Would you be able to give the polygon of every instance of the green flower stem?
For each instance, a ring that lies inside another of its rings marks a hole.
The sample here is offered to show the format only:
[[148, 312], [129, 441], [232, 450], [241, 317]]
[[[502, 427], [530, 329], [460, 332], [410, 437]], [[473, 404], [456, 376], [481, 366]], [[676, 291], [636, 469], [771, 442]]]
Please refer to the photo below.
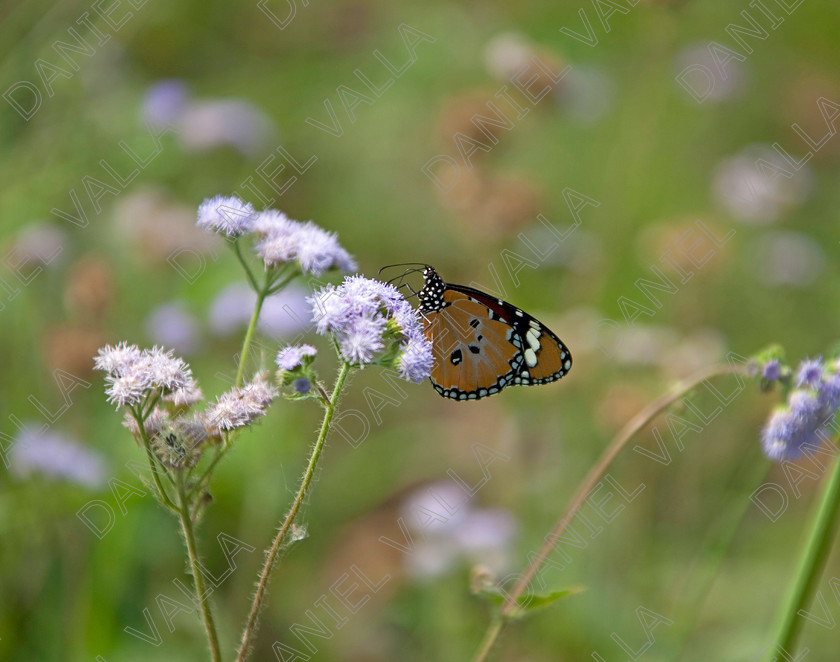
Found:
[[245, 367], [251, 342], [252, 342], [263, 304], [266, 298], [282, 289], [300, 273], [297, 268], [279, 272], [267, 272], [264, 285], [260, 288], [247, 266], [236, 242], [235, 247], [237, 255], [245, 269], [257, 295], [257, 299], [251, 319], [243, 341], [235, 383], [236, 387], [242, 386]]
[[297, 494], [266, 556], [247, 623], [244, 629], [236, 662], [245, 662], [250, 651], [250, 640], [255, 631], [265, 594], [276, 558], [306, 496], [329, 431], [338, 400], [351, 367], [347, 362], [343, 362], [330, 399], [324, 404], [325, 412], [319, 435], [314, 445]]
[[197, 600], [198, 600], [210, 650], [212, 662], [221, 662], [221, 655], [218, 638], [209, 603], [206, 598], [206, 590], [203, 576], [200, 568], [193, 524], [189, 510], [189, 501], [182, 476], [179, 481], [179, 516], [186, 543]]
[[226, 441], [223, 446], [219, 447], [216, 451], [213, 458], [205, 470], [198, 479], [188, 493], [188, 497], [192, 497], [195, 492], [199, 491], [204, 483], [208, 478], [215, 467], [223, 455], [227, 447]]
[[[166, 492], [160, 480], [158, 472], [158, 465], [151, 447], [151, 443], [145, 430], [144, 419], [134, 408], [128, 409], [137, 423], [144, 446], [149, 464], [153, 480], [161, 503], [171, 510], [177, 512], [178, 510]], [[171, 479], [167, 471], [167, 476]]]
[[833, 470], [815, 515], [808, 540], [798, 566], [795, 578], [784, 606], [781, 612], [774, 639], [777, 644], [789, 654], [793, 654], [803, 621], [798, 612], [807, 608], [810, 602], [816, 585], [821, 575], [830, 551], [838, 523], [838, 512], [840, 512], [840, 457], [834, 461]]
[[273, 294], [281, 290], [293, 280], [298, 274], [298, 270], [295, 268], [287, 272], [282, 272], [274, 277], [276, 278], [267, 288], [267, 295]]
[[476, 656], [475, 660], [486, 660], [492, 649], [505, 624], [505, 620], [499, 616], [495, 615], [485, 635], [479, 650]]
[[238, 367], [235, 382], [235, 387], [241, 387], [243, 380], [245, 367], [247, 360], [250, 347], [265, 298], [267, 297], [267, 287], [263, 289], [257, 289], [257, 298], [254, 310], [247, 330], [244, 338], [242, 348], [240, 354]]
[[144, 408], [141, 408], [143, 419], [148, 418], [154, 408], [161, 399], [161, 391], [157, 390], [153, 397], [149, 398], [147, 403], [145, 404]]
[[242, 254], [238, 238], [232, 244], [235, 255], [244, 269], [247, 277], [253, 289], [258, 293], [260, 289], [253, 274], [244, 257]]
[[662, 395], [632, 418], [619, 432], [581, 483], [566, 509], [558, 519], [536, 556], [538, 560], [523, 571], [498, 613], [491, 622], [474, 662], [484, 662], [488, 657], [499, 635], [509, 620], [512, 612], [517, 607], [519, 597], [523, 594], [532, 580], [552, 551], [554, 543], [562, 534], [583, 505], [585, 498], [607, 470], [615, 458], [633, 437], [658, 415], [705, 380], [715, 376], [737, 373], [738, 369], [728, 365], [718, 365], [676, 385], [668, 392]]

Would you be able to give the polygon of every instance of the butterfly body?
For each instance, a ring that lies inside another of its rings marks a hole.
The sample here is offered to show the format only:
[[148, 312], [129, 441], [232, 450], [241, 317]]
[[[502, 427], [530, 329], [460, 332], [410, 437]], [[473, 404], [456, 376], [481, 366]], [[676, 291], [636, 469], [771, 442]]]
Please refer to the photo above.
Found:
[[563, 342], [536, 319], [509, 303], [473, 288], [446, 283], [431, 266], [423, 270], [425, 284], [418, 294], [420, 311], [424, 316], [426, 337], [432, 342], [435, 361], [431, 377], [434, 388], [444, 397], [460, 400], [478, 399], [492, 395], [511, 385], [537, 385], [552, 382], [564, 376], [571, 368], [571, 354]]

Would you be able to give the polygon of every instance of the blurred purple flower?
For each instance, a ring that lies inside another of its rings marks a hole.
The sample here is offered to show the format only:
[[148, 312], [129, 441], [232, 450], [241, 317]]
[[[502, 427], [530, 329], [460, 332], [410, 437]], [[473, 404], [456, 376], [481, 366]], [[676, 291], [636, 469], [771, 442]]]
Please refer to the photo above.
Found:
[[821, 388], [819, 394], [819, 403], [821, 408], [828, 412], [836, 411], [840, 405], [840, 375], [834, 374], [826, 379]]
[[524, 68], [529, 66], [535, 53], [532, 45], [526, 36], [518, 33], [502, 33], [489, 40], [484, 48], [484, 60], [487, 71], [496, 78], [506, 82]]
[[155, 127], [178, 125], [182, 116], [186, 110], [189, 98], [189, 93], [186, 85], [183, 81], [176, 79], [167, 79], [159, 82], [148, 88], [142, 104], [142, 117], [144, 122]]
[[772, 359], [763, 366], [762, 373], [763, 378], [769, 381], [777, 381], [781, 376], [781, 366], [779, 361], [775, 359]]
[[809, 419], [815, 415], [819, 409], [819, 405], [817, 397], [812, 391], [806, 390], [798, 389], [791, 392], [788, 398], [788, 408], [792, 416], [797, 419], [805, 420]]
[[[675, 65], [678, 75], [682, 75], [681, 84], [691, 88], [690, 93], [697, 99], [719, 103], [734, 97], [745, 90], [746, 71], [743, 63], [732, 59], [722, 66], [711, 54], [706, 45], [693, 45], [683, 50], [676, 56]], [[688, 67], [693, 67], [693, 71], [686, 71]]]
[[172, 347], [181, 354], [190, 354], [196, 349], [199, 339], [198, 321], [192, 314], [188, 312], [183, 302], [173, 301], [161, 305], [153, 310], [147, 318], [146, 323], [146, 332], [153, 342]]
[[822, 383], [824, 372], [824, 368], [821, 356], [814, 359], [807, 359], [801, 362], [799, 368], [797, 375], [797, 387], [807, 386], [812, 389], [818, 389]]
[[56, 262], [62, 254], [67, 240], [67, 233], [61, 228], [49, 223], [36, 222], [26, 225], [18, 233], [10, 252], [7, 256], [7, 262], [18, 264], [23, 276], [29, 278], [37, 268], [49, 266]]
[[485, 509], [473, 507], [463, 489], [451, 482], [434, 483], [412, 493], [403, 501], [400, 510], [410, 528], [416, 535], [415, 552], [406, 558], [408, 572], [416, 577], [431, 578], [445, 574], [462, 562], [480, 563], [489, 567], [494, 572], [501, 573], [510, 566], [512, 547], [518, 528], [515, 520], [511, 514], [503, 509], [491, 508]]
[[517, 531], [516, 520], [510, 512], [499, 508], [489, 508], [485, 509], [473, 509], [469, 510], [463, 524], [456, 529], [455, 536], [460, 548], [466, 553], [481, 556], [482, 554], [507, 547], [515, 538]]
[[613, 81], [607, 73], [598, 68], [577, 66], [564, 77], [563, 84], [556, 89], [555, 95], [560, 106], [568, 115], [579, 122], [588, 123], [595, 122], [604, 117], [611, 109], [615, 94]]
[[422, 488], [413, 491], [403, 500], [400, 506], [400, 514], [414, 531], [437, 532], [451, 531], [463, 522], [467, 512], [468, 496], [462, 488], [450, 480], [440, 480], [426, 485]]
[[[786, 405], [774, 411], [761, 433], [762, 446], [766, 455], [774, 461], [794, 460], [802, 456], [806, 451], [810, 452], [822, 445], [828, 437], [828, 429], [840, 405], [840, 377], [833, 375], [824, 382], [817, 384], [816, 389], [798, 389], [791, 392]], [[804, 371], [801, 366], [800, 374]]]
[[178, 126], [178, 137], [186, 148], [195, 151], [204, 151], [221, 146], [233, 146], [246, 156], [260, 155], [273, 135], [273, 124], [266, 114], [249, 101], [237, 99], [210, 99], [193, 101], [181, 114]]
[[[722, 161], [715, 169], [712, 187], [717, 202], [735, 218], [747, 223], [766, 224], [776, 222], [805, 199], [810, 189], [810, 171], [805, 167], [789, 178], [782, 173], [790, 168], [785, 162], [771, 147], [761, 144], [749, 145], [735, 155]], [[764, 163], [764, 167], [758, 168], [759, 160]]]
[[821, 245], [811, 237], [802, 233], [787, 231], [766, 232], [754, 242], [752, 249], [752, 260], [756, 274], [761, 281], [772, 286], [789, 286], [803, 288], [813, 283], [821, 273], [826, 260], [824, 251]]
[[[307, 327], [310, 311], [307, 301], [307, 291], [299, 285], [292, 283], [279, 292], [267, 298], [263, 305], [257, 327], [261, 332], [274, 338], [288, 337], [301, 332]], [[256, 302], [256, 295], [250, 287], [242, 282], [228, 286], [222, 290], [212, 302], [209, 313], [210, 328], [216, 335], [227, 336], [247, 326]]]
[[104, 460], [99, 454], [61, 433], [50, 430], [44, 431], [31, 426], [25, 426], [16, 437], [10, 455], [10, 467], [12, 472], [21, 477], [27, 477], [37, 472], [54, 479], [65, 479], [87, 487], [98, 487], [104, 484], [106, 468]]

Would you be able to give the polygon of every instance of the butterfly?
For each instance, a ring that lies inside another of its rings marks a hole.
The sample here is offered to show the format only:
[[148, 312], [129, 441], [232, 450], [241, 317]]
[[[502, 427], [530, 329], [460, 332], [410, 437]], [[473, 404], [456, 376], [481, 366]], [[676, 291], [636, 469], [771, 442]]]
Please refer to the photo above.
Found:
[[503, 388], [513, 385], [531, 386], [557, 381], [570, 371], [572, 363], [570, 351], [556, 335], [533, 317], [509, 303], [474, 288], [445, 282], [431, 266], [425, 265], [422, 270], [424, 285], [418, 293], [419, 311], [424, 319], [426, 338], [432, 343], [434, 359], [431, 378], [434, 388], [441, 396], [458, 400], [475, 400], [499, 393]]

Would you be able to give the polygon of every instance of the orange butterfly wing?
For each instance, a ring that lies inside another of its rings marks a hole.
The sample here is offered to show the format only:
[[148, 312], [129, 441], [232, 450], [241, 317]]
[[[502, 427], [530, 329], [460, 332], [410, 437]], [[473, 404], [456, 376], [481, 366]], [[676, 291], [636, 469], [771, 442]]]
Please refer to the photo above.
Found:
[[434, 387], [441, 395], [455, 399], [476, 399], [497, 393], [501, 388], [512, 383], [523, 361], [520, 341], [515, 335], [511, 326], [497, 318], [488, 307], [464, 294], [453, 290], [448, 290], [443, 293], [444, 306], [440, 311], [427, 314], [425, 333], [433, 345], [434, 363], [431, 376]]
[[510, 385], [538, 385], [558, 380], [570, 370], [572, 362], [570, 351], [557, 336], [533, 317], [512, 305], [473, 288], [445, 283], [433, 268], [427, 265], [423, 270], [425, 283], [418, 295], [420, 310], [425, 319], [425, 335], [432, 343], [435, 362], [431, 374], [432, 385], [442, 396], [460, 400], [477, 399], [491, 395]]

